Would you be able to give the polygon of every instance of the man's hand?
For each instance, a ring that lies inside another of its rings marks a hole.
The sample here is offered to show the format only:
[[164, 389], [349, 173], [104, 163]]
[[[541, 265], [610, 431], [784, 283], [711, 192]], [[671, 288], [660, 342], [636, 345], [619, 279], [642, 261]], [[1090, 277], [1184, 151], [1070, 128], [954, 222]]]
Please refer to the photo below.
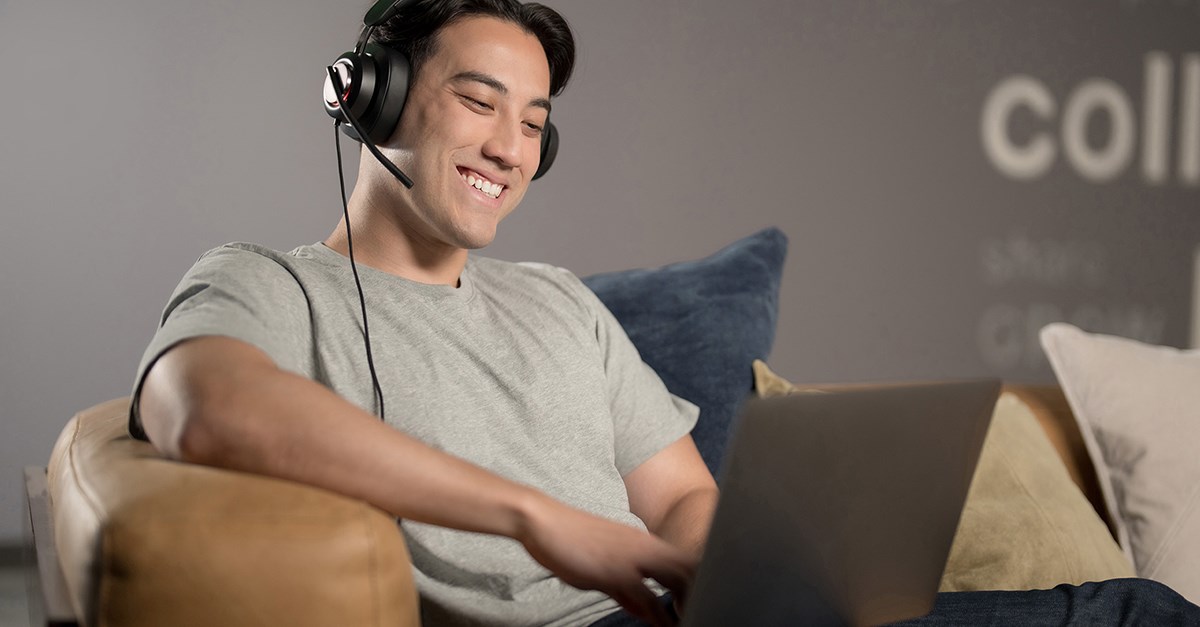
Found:
[[644, 531], [579, 511], [548, 499], [539, 499], [527, 512], [526, 522], [517, 537], [532, 557], [567, 583], [577, 588], [597, 590], [609, 595], [631, 614], [653, 625], [665, 627], [674, 624], [667, 612], [644, 582], [644, 578], [652, 578], [669, 589], [677, 599], [685, 598], [697, 566], [697, 560], [686, 552]]

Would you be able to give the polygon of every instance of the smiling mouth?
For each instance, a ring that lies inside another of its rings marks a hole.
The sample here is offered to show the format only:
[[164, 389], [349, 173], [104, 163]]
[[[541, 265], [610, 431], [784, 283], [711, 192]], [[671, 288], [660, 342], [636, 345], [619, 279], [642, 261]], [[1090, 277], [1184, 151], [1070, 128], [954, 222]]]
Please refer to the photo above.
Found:
[[493, 183], [478, 173], [464, 168], [459, 168], [460, 178], [468, 185], [473, 187], [491, 198], [498, 198], [505, 188], [503, 184]]

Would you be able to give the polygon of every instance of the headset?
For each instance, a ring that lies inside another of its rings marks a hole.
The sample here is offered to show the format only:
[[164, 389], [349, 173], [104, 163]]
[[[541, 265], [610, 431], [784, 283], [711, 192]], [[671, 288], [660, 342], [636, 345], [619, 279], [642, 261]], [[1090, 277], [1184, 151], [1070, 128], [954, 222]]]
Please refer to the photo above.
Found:
[[[398, 51], [369, 41], [376, 28], [417, 2], [414, 0], [378, 0], [365, 14], [361, 33], [353, 51], [344, 53], [328, 68], [324, 86], [324, 104], [327, 114], [336, 120], [349, 122], [350, 127], [341, 127], [348, 136], [363, 143], [382, 164], [409, 189], [414, 182], [378, 151], [376, 144], [388, 139], [396, 129], [404, 107], [411, 76], [411, 61]], [[547, 120], [541, 136], [539, 167], [532, 178], [536, 180], [545, 174], [552, 164], [558, 151], [558, 134], [554, 125]]]

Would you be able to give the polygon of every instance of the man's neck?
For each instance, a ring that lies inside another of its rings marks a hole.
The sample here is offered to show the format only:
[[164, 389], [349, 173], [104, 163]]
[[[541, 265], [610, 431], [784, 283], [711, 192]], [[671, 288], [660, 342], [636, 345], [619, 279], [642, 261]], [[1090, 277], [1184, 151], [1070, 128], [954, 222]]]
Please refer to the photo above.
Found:
[[[373, 211], [368, 207], [355, 207], [353, 201], [350, 212], [355, 262], [402, 278], [421, 283], [457, 286], [468, 258], [468, 251], [428, 240], [398, 222], [389, 211]], [[344, 218], [324, 242], [328, 247], [344, 256], [349, 256], [350, 231]]]

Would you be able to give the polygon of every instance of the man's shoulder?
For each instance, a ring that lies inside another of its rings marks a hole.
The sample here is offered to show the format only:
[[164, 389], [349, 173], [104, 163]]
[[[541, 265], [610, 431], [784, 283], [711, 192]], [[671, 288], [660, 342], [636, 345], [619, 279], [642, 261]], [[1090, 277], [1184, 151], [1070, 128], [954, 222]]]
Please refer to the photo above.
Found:
[[472, 257], [471, 263], [478, 281], [508, 285], [525, 285], [532, 289], [544, 289], [561, 290], [574, 293], [583, 285], [577, 276], [568, 269], [546, 263], [525, 261], [515, 262], [483, 257]]
[[314, 258], [313, 245], [299, 246], [288, 252], [283, 252], [261, 244], [249, 242], [236, 241], [221, 245], [204, 252], [197, 261], [212, 260], [217, 260], [230, 263], [252, 263], [264, 261], [268, 261], [280, 264], [288, 264], [297, 259], [309, 259]]
[[480, 256], [471, 256], [470, 262], [479, 273], [489, 275], [519, 277], [545, 277], [555, 280], [563, 280], [574, 276], [570, 271], [564, 268], [547, 263], [527, 261], [515, 262]]
[[327, 264], [316, 245], [300, 246], [286, 252], [280, 251], [261, 244], [246, 242], [231, 242], [211, 249], [200, 255], [192, 269], [192, 273], [234, 273], [244, 275], [274, 274], [284, 272], [295, 275], [307, 267], [320, 267]]
[[[211, 249], [202, 254], [186, 272], [176, 289], [176, 295], [189, 296], [211, 288], [223, 293], [243, 295], [270, 294], [279, 299], [305, 298], [309, 290], [328, 288], [340, 290], [344, 288], [335, 259], [327, 259], [317, 248], [321, 245], [300, 246], [286, 253], [260, 244], [245, 242], [232, 242]], [[330, 251], [332, 257], [338, 254]]]
[[570, 270], [552, 264], [537, 262], [513, 262], [481, 257], [472, 257], [471, 263], [474, 280], [481, 290], [493, 292], [501, 299], [518, 298], [531, 299], [548, 304], [552, 302], [564, 305], [568, 302], [588, 310], [594, 309], [592, 301], [594, 297], [580, 279]]

